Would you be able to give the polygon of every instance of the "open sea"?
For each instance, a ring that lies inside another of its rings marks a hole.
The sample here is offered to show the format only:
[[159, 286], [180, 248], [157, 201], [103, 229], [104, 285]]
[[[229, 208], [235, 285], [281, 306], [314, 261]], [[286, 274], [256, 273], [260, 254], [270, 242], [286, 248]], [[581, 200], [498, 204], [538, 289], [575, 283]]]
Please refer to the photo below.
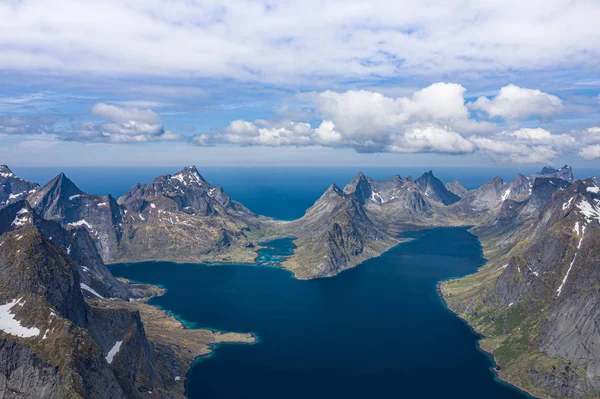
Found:
[[[176, 264], [165, 262], [148, 262], [110, 265], [110, 270], [117, 276], [165, 287], [167, 294], [149, 302], [172, 312], [188, 327], [254, 333], [260, 340], [255, 344], [223, 344], [216, 347], [212, 355], [197, 360], [185, 380], [189, 398], [290, 399], [370, 398], [469, 399], [521, 399], [529, 396], [497, 380], [492, 370], [493, 360], [477, 348], [478, 337], [466, 324], [447, 309], [436, 292], [436, 284], [442, 280], [472, 273], [485, 262], [479, 241], [464, 228], [445, 228], [408, 233], [414, 240], [399, 245], [381, 256], [331, 278], [303, 281], [295, 280], [290, 272], [270, 265], [294, 249], [290, 239], [273, 241], [257, 258], [257, 265], [237, 265]], [[342, 186], [358, 172], [358, 168], [329, 168], [249, 169], [203, 168], [199, 170], [211, 184], [223, 186], [233, 199], [239, 200], [255, 212], [282, 219], [293, 219], [301, 216], [332, 182]], [[156, 175], [176, 172], [177, 168], [127, 169], [83, 169], [64, 171], [83, 190], [91, 193], [120, 195], [137, 182], [150, 182]], [[497, 174], [510, 181], [517, 171], [445, 169], [433, 172], [445, 182], [457, 177], [467, 188], [474, 188]], [[43, 183], [58, 172], [35, 168], [13, 168], [14, 172], [25, 178]], [[369, 177], [386, 178], [395, 174], [419, 176], [424, 170], [380, 168], [363, 170]]]

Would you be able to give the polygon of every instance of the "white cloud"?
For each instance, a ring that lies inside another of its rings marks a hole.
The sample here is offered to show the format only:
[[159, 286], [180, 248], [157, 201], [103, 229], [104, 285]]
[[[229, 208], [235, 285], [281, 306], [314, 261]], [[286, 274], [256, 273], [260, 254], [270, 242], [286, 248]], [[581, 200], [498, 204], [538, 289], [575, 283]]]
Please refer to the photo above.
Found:
[[469, 108], [486, 112], [492, 118], [498, 117], [506, 119], [525, 119], [531, 116], [535, 116], [544, 119], [555, 117], [563, 111], [564, 107], [560, 98], [538, 90], [524, 88], [512, 84], [502, 87], [498, 94], [490, 100], [486, 97], [480, 97], [474, 102], [468, 104]]
[[299, 78], [318, 80], [323, 77], [356, 78], [378, 76], [394, 77], [400, 74], [441, 74], [454, 71], [487, 72], [597, 66], [600, 43], [596, 28], [600, 7], [599, 2], [564, 0], [500, 0], [455, 2], [444, 0], [424, 2], [417, 0], [398, 1], [376, 0], [368, 2], [353, 0], [296, 0], [280, 2], [233, 0], [226, 2], [211, 0], [196, 2], [186, 0], [160, 1], [112, 0], [99, 1], [62, 0], [59, 6], [49, 8], [46, 0], [25, 0], [0, 3], [1, 70], [41, 70], [111, 74], [129, 74], [133, 73], [188, 76], [202, 76], [294, 82]]
[[534, 163], [549, 162], [554, 159], [563, 154], [570, 153], [577, 145], [577, 141], [571, 136], [567, 134], [552, 134], [547, 130], [540, 128], [526, 128], [518, 130], [503, 132], [492, 137], [472, 137], [471, 140], [477, 147], [480, 152], [486, 153], [505, 162], [526, 163]]
[[433, 125], [427, 125], [423, 126], [415, 126], [410, 128], [404, 134], [393, 137], [392, 144], [386, 149], [391, 152], [434, 152], [450, 154], [460, 154], [473, 152], [476, 148], [474, 144], [457, 133], [446, 127], [441, 127]]
[[447, 126], [462, 133], [470, 133], [489, 134], [495, 130], [494, 124], [469, 119], [469, 113], [466, 107], [464, 98], [465, 88], [459, 84], [438, 82], [415, 92], [411, 97], [389, 97], [377, 92], [361, 90], [357, 91], [352, 90], [341, 93], [327, 91], [313, 95], [313, 100], [316, 112], [326, 120], [331, 121], [346, 140], [357, 144], [369, 142], [374, 150], [379, 150], [389, 143], [390, 133], [400, 131], [414, 124], [436, 124], [442, 126]]
[[585, 129], [582, 133], [582, 141], [586, 143], [600, 143], [600, 127], [592, 127]]
[[98, 103], [92, 106], [92, 113], [100, 117], [117, 122], [124, 123], [132, 121], [149, 124], [156, 125], [160, 124], [160, 119], [156, 113], [149, 109], [142, 109], [131, 107], [120, 107], [103, 103]]
[[597, 145], [592, 145], [584, 147], [579, 151], [579, 155], [583, 158], [587, 160], [596, 159], [596, 158], [600, 158], [600, 144], [595, 144]]
[[90, 122], [73, 126], [72, 130], [60, 132], [59, 136], [63, 139], [69, 141], [123, 143], [141, 143], [161, 141], [178, 141], [182, 137], [177, 133], [165, 130], [158, 115], [150, 109], [142, 109], [131, 107], [121, 107], [97, 102], [92, 108], [93, 114], [107, 120], [103, 122]]

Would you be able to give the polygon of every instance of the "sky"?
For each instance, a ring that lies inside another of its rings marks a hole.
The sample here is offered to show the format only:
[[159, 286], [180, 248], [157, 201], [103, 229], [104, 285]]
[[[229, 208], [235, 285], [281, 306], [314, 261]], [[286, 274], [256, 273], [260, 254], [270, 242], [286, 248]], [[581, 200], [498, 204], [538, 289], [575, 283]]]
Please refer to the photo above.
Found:
[[539, 165], [594, 167], [600, 162], [600, 36], [596, 25], [600, 11], [599, 1], [565, 0], [443, 0], [394, 1], [314, 0], [245, 1], [143, 0], [0, 0], [0, 163], [17, 166], [178, 166], [188, 164], [219, 166], [416, 166], [507, 167]]

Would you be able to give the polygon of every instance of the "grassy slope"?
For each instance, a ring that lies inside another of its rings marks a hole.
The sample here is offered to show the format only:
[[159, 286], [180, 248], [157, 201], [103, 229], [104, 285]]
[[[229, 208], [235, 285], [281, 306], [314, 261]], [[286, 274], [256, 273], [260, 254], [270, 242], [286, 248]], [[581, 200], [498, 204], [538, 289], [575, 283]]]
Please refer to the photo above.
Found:
[[552, 358], [540, 352], [537, 340], [540, 326], [545, 318], [548, 304], [542, 300], [538, 302], [535, 310], [530, 309], [523, 303], [508, 307], [496, 305], [494, 285], [502, 272], [501, 266], [506, 264], [509, 257], [523, 251], [529, 244], [524, 240], [507, 254], [501, 254], [492, 248], [496, 247], [490, 242], [483, 242], [484, 253], [489, 262], [474, 274], [440, 283], [440, 292], [449, 309], [465, 320], [475, 331], [483, 335], [479, 346], [493, 356], [498, 367], [497, 372], [499, 378], [528, 392], [537, 397], [558, 399], [563, 397], [551, 396], [540, 381], [553, 377], [561, 379], [577, 378], [578, 375], [585, 375], [585, 371], [578, 368], [569, 362], [560, 358]]

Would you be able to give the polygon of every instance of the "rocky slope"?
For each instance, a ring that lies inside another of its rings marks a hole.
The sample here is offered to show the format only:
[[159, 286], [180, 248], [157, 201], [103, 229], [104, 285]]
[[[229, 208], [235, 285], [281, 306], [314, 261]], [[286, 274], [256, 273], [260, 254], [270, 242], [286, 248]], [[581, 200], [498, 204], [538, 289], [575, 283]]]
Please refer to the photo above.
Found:
[[81, 226], [69, 227], [65, 229], [56, 222], [43, 219], [30, 206], [28, 202], [22, 200], [0, 210], [0, 235], [20, 227], [30, 225], [34, 226], [55, 243], [63, 248], [74, 263], [78, 267], [81, 283], [91, 289], [85, 292], [89, 296], [93, 292], [107, 298], [113, 298], [126, 299], [139, 296], [139, 293], [133, 292], [114, 278], [105, 266], [87, 230]]
[[468, 191], [458, 180], [454, 179], [453, 181], [446, 184], [446, 189], [459, 197], [462, 197]]
[[380, 254], [400, 241], [376, 227], [366, 214], [363, 204], [370, 192], [363, 191], [362, 180], [366, 178], [361, 174], [354, 190], [348, 194], [335, 185], [331, 185], [325, 193], [315, 203], [300, 220], [288, 224], [286, 228], [298, 238], [295, 243], [297, 247], [291, 257], [281, 265], [292, 271], [299, 278], [312, 278], [332, 276], [367, 259]]
[[542, 397], [557, 398], [597, 398], [600, 391], [600, 346], [600, 334], [595, 326], [599, 315], [598, 276], [600, 241], [600, 188], [590, 179], [569, 184], [566, 180], [537, 178], [533, 188], [533, 194], [527, 202], [513, 204], [513, 210], [505, 209], [496, 222], [473, 229], [482, 241], [489, 263], [473, 275], [443, 283], [440, 289], [449, 307], [485, 335], [482, 346], [493, 354], [500, 367], [500, 377]]
[[267, 219], [258, 217], [238, 202], [231, 199], [222, 188], [211, 185], [202, 178], [195, 167], [188, 167], [174, 175], [166, 175], [156, 178], [151, 184], [134, 186], [118, 200], [121, 210], [123, 235], [119, 243], [117, 260], [135, 261], [153, 259], [180, 261], [242, 261], [251, 262], [255, 256], [254, 248], [265, 234], [268, 234]]
[[0, 165], [0, 208], [6, 206], [23, 199], [40, 188], [38, 184], [24, 180], [15, 175], [6, 165]]

